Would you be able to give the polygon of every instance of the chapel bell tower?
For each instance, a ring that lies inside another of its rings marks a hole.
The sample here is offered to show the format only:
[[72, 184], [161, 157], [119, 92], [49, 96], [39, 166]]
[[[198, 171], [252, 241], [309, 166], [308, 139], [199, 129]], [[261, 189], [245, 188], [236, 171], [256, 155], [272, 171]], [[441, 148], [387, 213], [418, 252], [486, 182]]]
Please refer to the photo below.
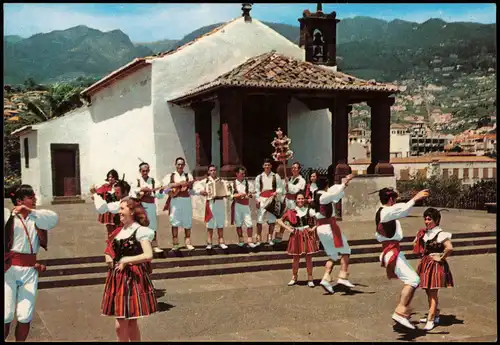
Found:
[[306, 9], [303, 13], [303, 17], [298, 19], [300, 23], [300, 39], [299, 46], [305, 48], [305, 60], [314, 64], [330, 66], [336, 66], [336, 28], [337, 24], [340, 20], [336, 18], [336, 12], [334, 11], [330, 14], [324, 14], [322, 10], [322, 4], [318, 2], [316, 13], [311, 13]]

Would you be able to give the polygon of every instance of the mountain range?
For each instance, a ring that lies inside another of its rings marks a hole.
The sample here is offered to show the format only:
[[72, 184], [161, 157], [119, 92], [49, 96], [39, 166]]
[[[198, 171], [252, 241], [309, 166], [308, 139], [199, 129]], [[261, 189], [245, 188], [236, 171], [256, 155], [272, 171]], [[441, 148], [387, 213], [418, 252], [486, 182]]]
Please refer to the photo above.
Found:
[[[432, 72], [435, 67], [432, 61], [439, 60], [442, 65], [461, 65], [462, 71], [492, 68], [496, 68], [496, 24], [482, 24], [466, 22], [458, 22], [448, 23], [440, 19], [431, 19], [421, 24], [400, 20], [386, 21], [369, 17], [355, 17], [342, 20], [337, 27], [337, 52], [339, 68], [344, 72], [363, 78], [390, 81], [401, 78], [416, 71]], [[4, 84], [17, 84], [31, 78], [40, 83], [51, 83], [59, 81], [68, 81], [78, 77], [101, 77], [126, 64], [136, 57], [150, 56], [156, 53], [174, 49], [208, 32], [223, 23], [218, 23], [197, 29], [178, 40], [166, 39], [161, 41], [133, 43], [127, 35], [120, 30], [104, 32], [81, 25], [69, 29], [37, 34], [28, 38], [16, 36], [4, 36]], [[297, 45], [299, 38], [299, 26], [264, 22], [270, 27]]]

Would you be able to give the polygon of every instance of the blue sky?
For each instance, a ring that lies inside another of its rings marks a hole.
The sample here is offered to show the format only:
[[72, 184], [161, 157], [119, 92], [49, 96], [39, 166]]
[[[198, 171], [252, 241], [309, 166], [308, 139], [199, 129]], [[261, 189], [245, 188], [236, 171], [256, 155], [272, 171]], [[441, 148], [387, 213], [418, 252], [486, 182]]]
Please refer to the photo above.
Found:
[[[199, 27], [229, 20], [241, 16], [241, 4], [218, 3], [166, 4], [75, 4], [11, 3], [4, 5], [4, 35], [17, 35], [28, 37], [37, 33], [55, 30], [62, 30], [78, 25], [84, 25], [103, 31], [119, 29], [126, 33], [135, 42], [147, 42], [165, 39], [178, 39]], [[441, 18], [447, 22], [460, 21], [487, 23], [496, 23], [496, 3], [454, 4], [435, 3], [431, 4], [385, 4], [323, 4], [323, 11], [328, 13], [335, 10], [339, 19], [361, 16], [368, 16], [386, 20], [400, 19], [421, 23], [431, 18]], [[297, 19], [304, 9], [315, 10], [317, 4], [265, 4], [255, 3], [251, 12], [252, 17], [265, 21], [298, 25]]]

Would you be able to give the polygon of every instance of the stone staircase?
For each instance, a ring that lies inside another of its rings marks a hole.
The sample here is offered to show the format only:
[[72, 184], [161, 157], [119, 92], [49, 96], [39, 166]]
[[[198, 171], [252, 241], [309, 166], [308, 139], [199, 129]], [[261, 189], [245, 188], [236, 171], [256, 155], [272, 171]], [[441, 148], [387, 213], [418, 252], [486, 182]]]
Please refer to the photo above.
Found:
[[[254, 249], [241, 248], [236, 245], [230, 245], [226, 251], [218, 248], [206, 251], [205, 246], [196, 246], [194, 251], [183, 249], [176, 251], [166, 249], [162, 256], [154, 255], [152, 280], [185, 278], [190, 277], [205, 276], [278, 270], [291, 270], [291, 258], [286, 252], [287, 242], [285, 241], [272, 247], [266, 244]], [[67, 258], [39, 260], [47, 266], [47, 271], [40, 275], [39, 288], [44, 289], [65, 287], [97, 285], [104, 284], [107, 271], [103, 256], [93, 256], [89, 257]], [[470, 232], [453, 234], [453, 240], [454, 252], [452, 253], [450, 265], [453, 265], [453, 256], [484, 254], [496, 253], [496, 231]], [[352, 251], [350, 264], [369, 263], [378, 263], [372, 269], [380, 269], [380, 275], [385, 274], [378, 264], [382, 246], [374, 239], [360, 239], [349, 241]], [[405, 237], [401, 242], [401, 250], [405, 252], [407, 259], [416, 259], [418, 255], [412, 254], [412, 242], [415, 237]], [[323, 266], [327, 258], [323, 250], [313, 255], [313, 265], [317, 267]], [[305, 263], [302, 259], [301, 268], [305, 267]]]

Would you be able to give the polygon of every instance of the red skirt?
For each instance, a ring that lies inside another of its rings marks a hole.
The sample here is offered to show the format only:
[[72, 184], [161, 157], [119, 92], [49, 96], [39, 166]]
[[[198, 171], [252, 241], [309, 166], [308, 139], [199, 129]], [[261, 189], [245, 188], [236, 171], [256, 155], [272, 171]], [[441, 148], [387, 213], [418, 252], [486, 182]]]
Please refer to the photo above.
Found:
[[131, 319], [146, 316], [157, 312], [157, 301], [154, 288], [148, 272], [147, 264], [141, 264], [128, 266], [121, 272], [114, 269], [110, 269], [107, 275], [102, 303], [101, 307], [103, 315], [119, 318]]
[[454, 285], [452, 274], [449, 267], [448, 262], [445, 261], [435, 262], [430, 255], [424, 255], [421, 260], [418, 266], [417, 271], [419, 275], [420, 279], [420, 283], [419, 287], [425, 289], [435, 289], [442, 288], [453, 287]]
[[288, 242], [287, 253], [290, 255], [296, 255], [311, 254], [315, 253], [319, 251], [318, 244], [318, 239], [315, 231], [311, 233], [308, 228], [303, 230], [294, 230], [294, 232], [290, 234], [290, 237]]
[[106, 225], [109, 224], [115, 225], [114, 220], [115, 214], [108, 212], [106, 212], [106, 213], [98, 215], [98, 221], [101, 223]]

